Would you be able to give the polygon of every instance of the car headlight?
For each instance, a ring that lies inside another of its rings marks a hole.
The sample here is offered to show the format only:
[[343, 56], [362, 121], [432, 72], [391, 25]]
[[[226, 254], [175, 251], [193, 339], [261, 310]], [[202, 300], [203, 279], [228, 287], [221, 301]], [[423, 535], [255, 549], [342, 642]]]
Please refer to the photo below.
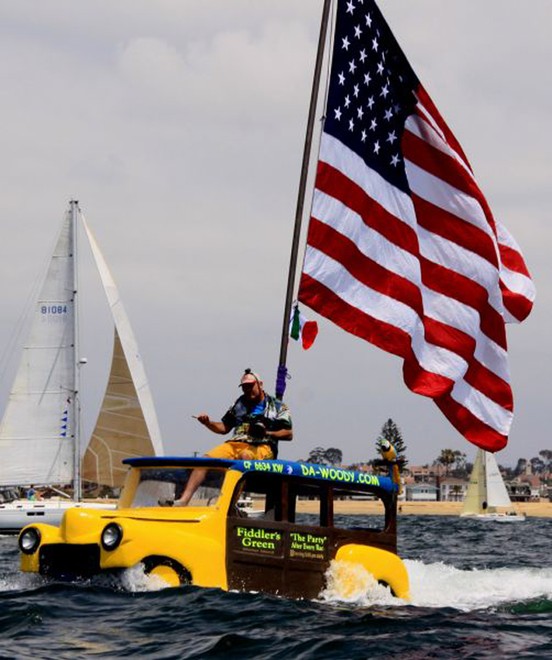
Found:
[[103, 530], [101, 536], [101, 543], [103, 548], [108, 551], [111, 551], [117, 548], [120, 544], [122, 540], [123, 535], [123, 531], [120, 525], [116, 523], [109, 523]]
[[40, 531], [34, 527], [30, 527], [23, 530], [20, 535], [18, 541], [21, 552], [28, 554], [33, 554], [38, 548], [40, 544], [41, 540], [41, 536]]

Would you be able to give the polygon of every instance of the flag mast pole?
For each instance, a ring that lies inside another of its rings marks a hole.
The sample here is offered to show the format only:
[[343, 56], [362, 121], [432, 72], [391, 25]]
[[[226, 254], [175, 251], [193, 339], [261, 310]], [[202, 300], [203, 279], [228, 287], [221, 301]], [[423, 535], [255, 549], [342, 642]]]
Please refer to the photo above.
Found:
[[324, 0], [316, 60], [310, 102], [299, 187], [297, 201], [291, 251], [282, 329], [279, 362], [276, 384], [276, 397], [282, 400], [285, 391], [287, 372], [286, 362], [289, 337], [289, 326], [293, 296], [300, 236], [310, 156], [311, 151], [315, 117], [324, 53], [330, 9], [332, 0]]

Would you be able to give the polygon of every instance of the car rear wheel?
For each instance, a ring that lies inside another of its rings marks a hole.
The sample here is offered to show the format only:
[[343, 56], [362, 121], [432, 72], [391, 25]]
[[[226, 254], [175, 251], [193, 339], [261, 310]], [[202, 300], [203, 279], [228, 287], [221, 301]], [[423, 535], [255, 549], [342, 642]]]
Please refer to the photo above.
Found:
[[192, 584], [192, 579], [191, 574], [182, 566], [174, 560], [168, 557], [152, 555], [147, 557], [142, 560], [144, 567], [144, 571], [146, 575], [154, 575], [166, 582], [169, 587], [177, 587], [183, 585]]

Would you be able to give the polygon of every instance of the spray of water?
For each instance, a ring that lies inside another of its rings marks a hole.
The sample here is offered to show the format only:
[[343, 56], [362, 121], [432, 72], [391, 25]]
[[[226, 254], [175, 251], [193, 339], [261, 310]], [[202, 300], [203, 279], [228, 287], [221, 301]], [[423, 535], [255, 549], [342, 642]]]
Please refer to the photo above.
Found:
[[364, 566], [346, 561], [332, 560], [326, 574], [326, 588], [320, 593], [320, 598], [325, 601], [336, 601], [362, 605], [381, 604], [394, 604], [401, 601], [392, 596], [390, 590], [377, 582], [371, 573], [366, 570]]
[[22, 573], [15, 573], [0, 578], [0, 592], [34, 590], [46, 584], [46, 580], [41, 576], [36, 574]]
[[145, 573], [143, 564], [138, 564], [123, 571], [120, 577], [121, 585], [123, 589], [132, 593], [153, 591], [157, 591], [170, 587], [159, 575], [149, 575]]
[[425, 564], [419, 561], [406, 560], [405, 564], [409, 574], [411, 598], [409, 602], [394, 598], [388, 589], [379, 584], [364, 567], [346, 562], [332, 561], [326, 575], [327, 586], [319, 597], [326, 602], [348, 603], [360, 606], [386, 605], [399, 606], [409, 605], [421, 607], [437, 608], [450, 607], [463, 611], [487, 609], [515, 602], [530, 601], [542, 598], [552, 601], [552, 569], [522, 568], [518, 569], [512, 568], [462, 570], [443, 563]]

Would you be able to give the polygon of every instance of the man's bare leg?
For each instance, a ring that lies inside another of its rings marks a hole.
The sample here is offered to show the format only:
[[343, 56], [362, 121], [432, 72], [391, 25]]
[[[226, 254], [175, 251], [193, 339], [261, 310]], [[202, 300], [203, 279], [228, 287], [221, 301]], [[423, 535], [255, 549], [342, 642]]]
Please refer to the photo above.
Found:
[[197, 489], [205, 479], [207, 473], [207, 469], [195, 468], [191, 473], [183, 493], [179, 499], [175, 501], [174, 506], [187, 506]]

